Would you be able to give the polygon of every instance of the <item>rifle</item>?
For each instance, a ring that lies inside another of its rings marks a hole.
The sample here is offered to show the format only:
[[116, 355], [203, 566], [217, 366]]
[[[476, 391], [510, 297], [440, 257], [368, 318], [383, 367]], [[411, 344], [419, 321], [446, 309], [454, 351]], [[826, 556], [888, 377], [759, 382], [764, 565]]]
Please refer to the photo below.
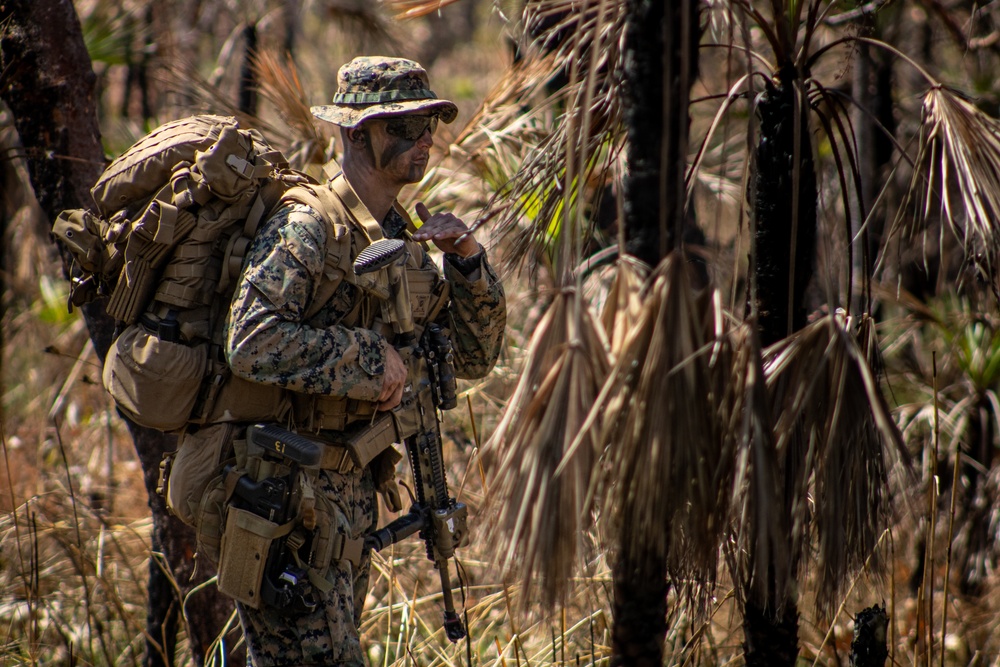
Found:
[[467, 506], [449, 495], [443, 464], [441, 429], [437, 410], [453, 409], [457, 404], [456, 386], [450, 341], [436, 324], [427, 324], [420, 340], [416, 340], [404, 265], [407, 254], [404, 241], [396, 239], [382, 239], [374, 242], [360, 253], [354, 263], [355, 273], [363, 275], [387, 267], [391, 291], [389, 308], [395, 337], [394, 345], [408, 368], [408, 376], [400, 405], [393, 410], [397, 428], [406, 448], [413, 476], [415, 500], [409, 511], [380, 530], [366, 537], [365, 547], [378, 551], [417, 532], [424, 541], [427, 555], [439, 572], [444, 606], [444, 628], [449, 641], [457, 642], [466, 636], [466, 629], [454, 607], [449, 562], [455, 555], [455, 549], [468, 545]]

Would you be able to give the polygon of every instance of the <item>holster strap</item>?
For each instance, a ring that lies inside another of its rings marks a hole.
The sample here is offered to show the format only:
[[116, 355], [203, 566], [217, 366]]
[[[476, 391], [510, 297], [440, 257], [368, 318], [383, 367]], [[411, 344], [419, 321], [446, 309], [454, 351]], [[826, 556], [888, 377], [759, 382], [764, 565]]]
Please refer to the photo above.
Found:
[[338, 532], [333, 539], [332, 560], [348, 560], [357, 568], [360, 563], [363, 550], [364, 540], [349, 538]]

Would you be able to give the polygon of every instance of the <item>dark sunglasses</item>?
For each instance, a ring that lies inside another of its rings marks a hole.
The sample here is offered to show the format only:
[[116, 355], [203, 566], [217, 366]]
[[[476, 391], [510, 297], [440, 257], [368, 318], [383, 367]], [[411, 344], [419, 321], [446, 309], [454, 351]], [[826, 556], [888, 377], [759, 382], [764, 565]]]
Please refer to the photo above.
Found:
[[430, 130], [431, 136], [435, 133], [438, 123], [438, 115], [427, 116], [419, 115], [408, 115], [386, 119], [386, 132], [390, 135], [412, 141], [417, 141], [423, 134], [426, 130]]

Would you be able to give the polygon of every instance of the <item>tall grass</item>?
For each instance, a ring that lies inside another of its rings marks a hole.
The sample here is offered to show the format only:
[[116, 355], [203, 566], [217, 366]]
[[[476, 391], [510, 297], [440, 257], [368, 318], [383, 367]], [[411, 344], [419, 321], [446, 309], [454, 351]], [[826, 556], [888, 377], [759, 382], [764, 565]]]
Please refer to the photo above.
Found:
[[[150, 558], [150, 523], [140, 471], [126, 431], [111, 411], [99, 383], [96, 364], [77, 316], [52, 319], [39, 292], [33, 308], [4, 314], [2, 454], [0, 472], [0, 661], [4, 665], [140, 665], [145, 644], [145, 587]], [[486, 550], [492, 528], [480, 518], [485, 496], [480, 468], [494, 462], [478, 460], [478, 447], [496, 426], [502, 402], [511, 389], [522, 351], [512, 344], [498, 369], [482, 384], [465, 386], [467, 399], [445, 417], [446, 452], [451, 486], [472, 509], [473, 545], [460, 553], [463, 589], [457, 597], [470, 629], [470, 640], [450, 645], [441, 629], [438, 581], [419, 541], [407, 541], [376, 557], [360, 633], [372, 667], [454, 665], [524, 666], [603, 665], [610, 664], [610, 577], [602, 552], [570, 580], [565, 602], [552, 613], [519, 614], [519, 607], [533, 608], [519, 581], [504, 581], [492, 552]], [[944, 580], [948, 546], [949, 502], [937, 505], [933, 568], [911, 588], [919, 537], [928, 523], [927, 504], [897, 490], [897, 518], [878, 546], [889, 564], [889, 581], [882, 585], [863, 568], [829, 618], [814, 611], [815, 573], [808, 573], [802, 584], [801, 658], [813, 665], [847, 665], [853, 613], [885, 599], [892, 615], [891, 652], [899, 665], [939, 664], [943, 650], [944, 665], [995, 665], [1000, 655], [1000, 598], [994, 574], [976, 600], [957, 595], [954, 581], [945, 599]], [[722, 573], [703, 617], [693, 617], [674, 604], [666, 653], [669, 665], [739, 665], [742, 636], [730, 580]], [[532, 301], [528, 286], [514, 283], [511, 340], [516, 341], [533, 315], [516, 304]], [[950, 467], [953, 438], [946, 423], [942, 429], [942, 468]], [[178, 663], [192, 664], [182, 629]], [[898, 338], [888, 337], [890, 360], [899, 358]], [[951, 404], [950, 389], [942, 391], [943, 415]], [[947, 637], [942, 641], [943, 604], [947, 604]], [[933, 627], [927, 625], [929, 603], [933, 602]], [[905, 326], [898, 337], [916, 335]], [[920, 425], [907, 422], [911, 435]], [[584, 538], [599, 545], [593, 534]]]

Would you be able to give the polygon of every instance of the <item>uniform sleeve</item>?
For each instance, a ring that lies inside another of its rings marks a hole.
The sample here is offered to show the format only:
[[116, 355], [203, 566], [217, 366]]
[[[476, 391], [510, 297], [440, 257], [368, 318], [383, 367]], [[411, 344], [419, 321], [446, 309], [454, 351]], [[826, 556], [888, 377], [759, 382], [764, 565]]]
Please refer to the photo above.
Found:
[[263, 227], [255, 238], [242, 271], [241, 280], [231, 305], [227, 323], [226, 354], [234, 374], [251, 381], [281, 386], [293, 391], [375, 401], [381, 392], [387, 341], [374, 331], [343, 326], [313, 327], [304, 321], [323, 275], [329, 227], [314, 210], [302, 205], [293, 205], [279, 210]]
[[446, 259], [443, 263], [445, 277], [451, 285], [451, 303], [439, 320], [441, 324], [449, 329], [454, 350], [456, 375], [468, 379], [480, 378], [488, 374], [495, 364], [501, 351], [506, 322], [506, 309], [505, 296], [502, 285], [493, 268], [487, 260], [485, 251], [480, 251], [480, 265], [472, 270], [467, 267], [459, 267]]

